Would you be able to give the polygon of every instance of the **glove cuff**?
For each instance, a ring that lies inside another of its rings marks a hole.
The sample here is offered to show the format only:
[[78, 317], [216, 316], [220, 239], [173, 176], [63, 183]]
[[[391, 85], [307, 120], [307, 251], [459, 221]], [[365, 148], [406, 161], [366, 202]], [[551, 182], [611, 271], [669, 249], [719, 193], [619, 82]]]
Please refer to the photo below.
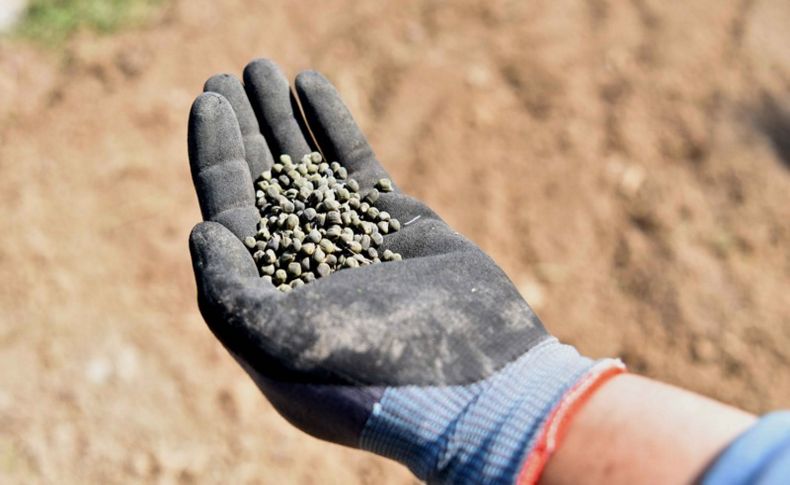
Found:
[[537, 443], [549, 418], [569, 391], [594, 369], [618, 365], [616, 361], [609, 360], [596, 362], [582, 356], [571, 346], [561, 344], [551, 336], [513, 362], [481, 381], [461, 386], [404, 386], [387, 388], [379, 402], [375, 404], [360, 438], [360, 447], [403, 463], [419, 478], [431, 483], [514, 483], [521, 467], [527, 460]]

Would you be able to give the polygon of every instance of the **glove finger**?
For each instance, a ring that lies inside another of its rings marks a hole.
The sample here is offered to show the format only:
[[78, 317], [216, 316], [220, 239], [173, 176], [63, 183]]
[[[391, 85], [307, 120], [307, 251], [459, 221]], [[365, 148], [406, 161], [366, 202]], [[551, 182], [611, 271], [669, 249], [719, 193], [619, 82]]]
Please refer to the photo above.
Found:
[[[202, 302], [213, 308], [222, 307], [224, 312], [232, 311], [243, 315], [246, 304], [242, 301], [245, 299], [251, 302], [262, 300], [277, 293], [273, 285], [259, 277], [254, 261], [248, 250], [238, 238], [223, 225], [215, 222], [201, 222], [194, 227], [190, 235], [189, 244], [198, 291]], [[220, 320], [226, 320], [226, 315]]]
[[190, 114], [188, 132], [188, 149], [192, 176], [204, 220], [219, 221], [240, 238], [255, 234], [257, 221], [259, 220], [258, 212], [254, 205], [254, 192], [239, 125], [230, 103], [221, 95], [214, 93], [204, 93], [194, 101]]
[[229, 74], [217, 74], [206, 81], [203, 92], [214, 92], [219, 94], [229, 101], [236, 115], [242, 136], [246, 159], [249, 166], [252, 180], [256, 180], [264, 170], [269, 169], [273, 163], [273, 157], [264, 137], [261, 132], [257, 119], [242, 84], [236, 77]]
[[288, 82], [276, 64], [268, 59], [257, 59], [248, 64], [244, 70], [244, 84], [253, 109], [257, 116], [262, 131], [274, 156], [285, 154], [291, 155], [295, 160], [312, 151], [309, 141], [310, 137], [301, 124], [301, 114], [293, 102]]
[[319, 73], [314, 71], [304, 71], [296, 77], [295, 87], [309, 127], [327, 158], [331, 161], [337, 160], [347, 168], [350, 176], [356, 179], [365, 190], [372, 188], [377, 180], [388, 176], [376, 158], [375, 154], [333, 85]]

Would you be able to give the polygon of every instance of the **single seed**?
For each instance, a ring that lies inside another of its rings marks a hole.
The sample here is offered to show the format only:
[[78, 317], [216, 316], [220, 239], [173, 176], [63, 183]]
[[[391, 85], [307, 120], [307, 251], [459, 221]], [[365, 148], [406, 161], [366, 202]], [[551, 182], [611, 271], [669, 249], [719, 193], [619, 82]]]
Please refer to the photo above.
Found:
[[359, 242], [355, 241], [351, 241], [348, 246], [351, 251], [355, 253], [358, 253], [362, 251], [362, 246]]
[[326, 236], [332, 238], [336, 238], [340, 236], [341, 234], [341, 227], [338, 225], [334, 225], [327, 229], [326, 232]]
[[294, 229], [298, 226], [299, 222], [299, 217], [295, 214], [289, 214], [286, 219], [285, 223], [285, 227], [292, 230]]
[[326, 214], [326, 221], [330, 223], [331, 224], [341, 224], [342, 220], [339, 212], [335, 210], [332, 210]]
[[322, 239], [319, 244], [320, 248], [321, 249], [326, 253], [333, 253], [336, 249], [334, 244], [328, 239]]
[[287, 278], [287, 274], [285, 270], [281, 269], [277, 269], [279, 270], [276, 270], [273, 277], [275, 282], [280, 283], [284, 282]]
[[293, 262], [288, 265], [288, 273], [289, 273], [295, 276], [300, 276], [302, 272], [302, 267], [301, 263]]
[[359, 266], [359, 263], [357, 259], [351, 258], [346, 258], [344, 262], [344, 266], [351, 268], [355, 268]]
[[317, 272], [319, 277], [324, 277], [328, 276], [331, 271], [331, 269], [329, 265], [323, 262], [318, 265], [316, 272]]
[[360, 238], [360, 244], [363, 250], [367, 250], [370, 246], [371, 242], [371, 237], [368, 235], [362, 235]]
[[376, 232], [376, 233], [371, 234], [371, 238], [374, 245], [378, 246], [382, 244], [383, 242], [383, 237], [380, 233]]
[[300, 279], [296, 279], [290, 283], [291, 289], [292, 287], [294, 289], [302, 286], [306, 283]]
[[393, 256], [393, 252], [390, 250], [388, 249], [384, 251], [382, 256], [385, 261], [387, 261], [391, 260]]
[[285, 293], [289, 292], [293, 289], [287, 284], [283, 283], [278, 286], [278, 290], [279, 290]]
[[378, 200], [379, 196], [379, 191], [375, 188], [366, 194], [365, 199], [368, 203], [372, 204], [376, 202]]
[[381, 233], [386, 234], [389, 232], [389, 223], [386, 221], [379, 221], [377, 225]]
[[308, 237], [308, 239], [314, 243], [317, 243], [321, 241], [322, 237], [318, 230], [314, 229], [312, 230], [311, 230], [307, 237]]
[[390, 179], [386, 178], [381, 178], [376, 184], [376, 188], [382, 192], [390, 192], [393, 190], [392, 186], [392, 182]]
[[399, 220], [393, 218], [388, 221], [389, 222], [390, 230], [393, 232], [399, 231], [401, 227], [401, 224]]
[[246, 246], [250, 249], [256, 248], [255, 247], [257, 242], [255, 238], [251, 236], [249, 236], [245, 238], [244, 242]]
[[311, 242], [307, 242], [302, 245], [301, 250], [303, 253], [309, 256], [313, 254], [315, 251], [316, 247], [315, 243]]
[[357, 192], [359, 190], [359, 186], [358, 182], [354, 179], [348, 179], [346, 183], [347, 187], [353, 192]]
[[333, 267], [338, 263], [338, 259], [336, 255], [334, 254], [331, 254], [327, 255], [326, 260], [325, 262], [329, 265]]
[[271, 198], [276, 200], [279, 197], [280, 193], [279, 187], [271, 186], [266, 189], [266, 193], [267, 197]]
[[275, 269], [274, 265], [269, 264], [271, 265], [262, 266], [261, 268], [261, 272], [265, 275], [272, 275], [275, 273]]
[[319, 263], [323, 263], [326, 259], [326, 255], [322, 248], [318, 247], [315, 251], [313, 255], [313, 258], [315, 262]]

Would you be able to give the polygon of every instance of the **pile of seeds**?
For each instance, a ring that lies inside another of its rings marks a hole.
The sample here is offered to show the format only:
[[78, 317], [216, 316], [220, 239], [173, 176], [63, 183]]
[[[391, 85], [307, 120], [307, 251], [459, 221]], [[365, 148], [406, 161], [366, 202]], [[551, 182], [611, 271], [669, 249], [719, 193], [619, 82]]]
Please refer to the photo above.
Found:
[[336, 162], [326, 163], [319, 153], [312, 152], [296, 163], [286, 154], [256, 181], [256, 203], [261, 215], [256, 236], [246, 238], [244, 242], [251, 251], [261, 276], [285, 292], [345, 268], [352, 268], [387, 261], [401, 260], [401, 255], [388, 250], [378, 253], [384, 235], [400, 229], [401, 222], [375, 207], [379, 193], [393, 191], [390, 179], [379, 179], [375, 188], [361, 196], [358, 181], [348, 177], [346, 169]]

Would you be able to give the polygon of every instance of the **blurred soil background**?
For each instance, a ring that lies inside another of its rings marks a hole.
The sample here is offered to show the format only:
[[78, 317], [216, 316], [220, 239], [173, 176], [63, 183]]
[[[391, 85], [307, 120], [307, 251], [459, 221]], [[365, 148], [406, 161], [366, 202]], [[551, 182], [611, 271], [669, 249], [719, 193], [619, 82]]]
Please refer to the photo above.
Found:
[[[273, 57], [291, 77], [304, 68], [319, 68], [337, 85], [385, 165], [404, 189], [428, 202], [453, 226], [477, 242], [501, 264], [554, 333], [592, 356], [622, 356], [630, 368], [757, 412], [790, 406], [790, 5], [786, 0], [691, 0], [679, 3], [654, 0], [412, 1], [322, 2], [35, 0], [26, 16], [0, 43], [0, 483], [393, 483], [413, 483], [405, 469], [368, 455], [313, 440], [282, 420], [207, 330], [198, 313], [186, 240], [199, 215], [185, 155], [188, 108], [207, 77], [219, 71], [238, 73], [252, 57]], [[5, 0], [5, 16], [22, 1]]]

